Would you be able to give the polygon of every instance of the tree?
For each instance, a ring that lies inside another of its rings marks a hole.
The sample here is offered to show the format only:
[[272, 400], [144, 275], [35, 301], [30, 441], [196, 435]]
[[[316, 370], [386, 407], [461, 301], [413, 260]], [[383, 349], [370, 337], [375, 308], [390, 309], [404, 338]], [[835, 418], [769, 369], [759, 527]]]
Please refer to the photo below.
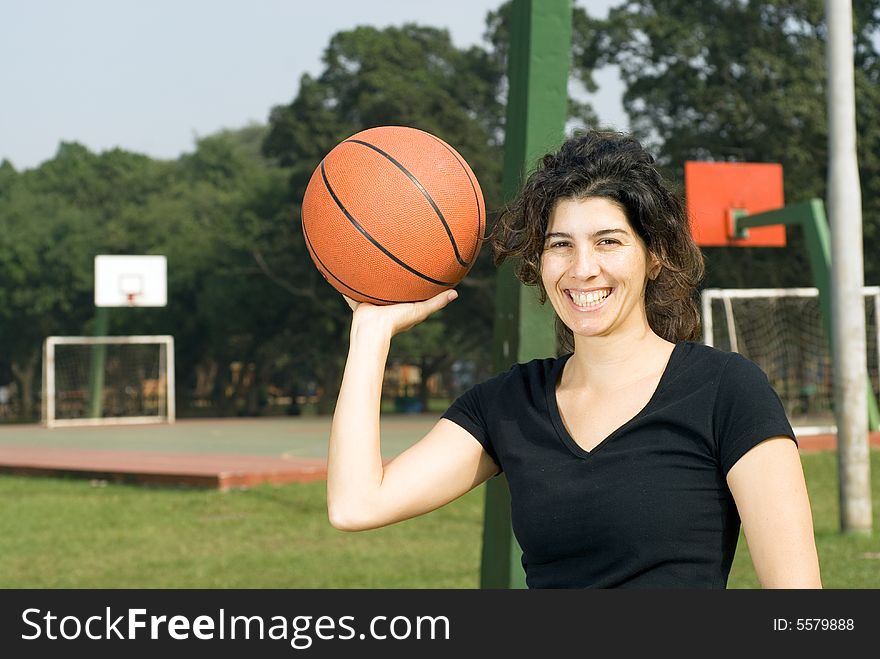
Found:
[[[260, 405], [259, 389], [307, 345], [306, 329], [294, 330], [305, 313], [279, 287], [267, 282], [259, 251], [267, 244], [283, 250], [283, 238], [294, 234], [287, 198], [287, 172], [274, 166], [259, 151], [266, 127], [251, 126], [200, 139], [195, 152], [174, 161], [160, 161], [118, 150], [96, 154], [77, 144], [61, 144], [57, 156], [34, 170], [19, 174], [7, 164], [0, 167], [0, 228], [4, 235], [0, 250], [6, 276], [0, 287], [0, 366], [14, 373], [23, 394], [23, 418], [32, 417], [36, 370], [43, 340], [50, 334], [90, 334], [93, 330], [93, 264], [96, 253], [164, 254], [169, 262], [169, 305], [162, 309], [118, 309], [109, 311], [109, 331], [115, 334], [174, 334], [176, 341], [179, 394], [186, 399], [199, 381], [227, 412], [258, 413]], [[240, 363], [255, 376], [227, 396], [231, 363]]]
[[[825, 27], [822, 0], [722, 0], [710, 3], [694, 3], [687, 0], [632, 0], [612, 9], [606, 21], [581, 18], [575, 25], [576, 64], [587, 69], [608, 64], [618, 65], [627, 88], [623, 100], [635, 134], [653, 145], [672, 178], [680, 180], [685, 159], [779, 162], [784, 166], [786, 197], [789, 202], [825, 196], [827, 142], [825, 108]], [[880, 147], [877, 38], [880, 14], [877, 0], [856, 1], [856, 54], [859, 127], [867, 253], [877, 249], [880, 204], [877, 152]], [[707, 286], [779, 286], [808, 285], [806, 253], [799, 231], [789, 231], [791, 245], [785, 250], [707, 248]], [[874, 260], [866, 259], [866, 278], [877, 280], [880, 270]]]
[[93, 259], [96, 254], [119, 248], [128, 252], [137, 234], [119, 222], [119, 215], [126, 204], [139, 204], [161, 187], [162, 165], [146, 157], [117, 150], [98, 155], [75, 143], [62, 143], [55, 157], [38, 168], [15, 175], [8, 163], [0, 166], [0, 231], [4, 239], [0, 243], [0, 260], [4, 265], [4, 280], [0, 286], [0, 346], [21, 389], [21, 418], [30, 419], [35, 415], [36, 368], [39, 364], [43, 339], [52, 334], [78, 334], [90, 331], [89, 324], [94, 317], [93, 292]]
[[82, 300], [87, 299], [84, 284], [86, 273], [77, 253], [83, 237], [91, 232], [92, 218], [57, 195], [35, 191], [30, 180], [23, 176], [3, 192], [0, 205], [0, 231], [4, 238], [0, 243], [0, 260], [4, 265], [4, 277], [0, 291], [0, 344], [21, 392], [19, 416], [28, 420], [35, 414], [34, 399], [37, 372], [43, 339], [47, 336], [80, 327], [87, 317], [82, 311]]
[[[294, 231], [288, 216], [286, 193], [287, 173], [266, 160], [258, 149], [267, 127], [252, 125], [238, 131], [225, 131], [198, 140], [196, 151], [171, 164], [173, 175], [167, 187], [140, 206], [127, 207], [124, 220], [128, 226], [150, 227], [149, 250], [167, 255], [169, 267], [169, 306], [161, 311], [139, 310], [137, 314], [126, 314], [127, 324], [116, 328], [141, 332], [147, 328], [176, 335], [180, 392], [218, 403], [219, 412], [255, 414], [261, 411], [257, 392], [274, 374], [274, 363], [298, 348], [295, 340], [280, 344], [278, 338], [289, 334], [291, 301], [282, 289], [267, 280], [260, 264], [263, 244], [274, 240], [280, 250]], [[255, 371], [246, 388], [234, 380], [231, 364], [242, 364], [244, 369]]]

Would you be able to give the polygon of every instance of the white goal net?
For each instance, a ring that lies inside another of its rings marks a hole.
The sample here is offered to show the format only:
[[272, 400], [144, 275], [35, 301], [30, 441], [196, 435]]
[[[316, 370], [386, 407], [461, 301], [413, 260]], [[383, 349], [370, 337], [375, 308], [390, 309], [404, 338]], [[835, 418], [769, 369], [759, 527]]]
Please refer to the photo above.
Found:
[[56, 337], [47, 337], [44, 344], [43, 365], [42, 409], [43, 421], [48, 427], [128, 423], [174, 422], [175, 417], [173, 337], [169, 336]]
[[[704, 344], [740, 353], [759, 365], [782, 400], [793, 428], [800, 435], [836, 433], [833, 407], [832, 366], [829, 342], [824, 329], [817, 288], [790, 288], [786, 289], [705, 289], [702, 294]], [[865, 287], [863, 291], [865, 306], [868, 371], [875, 399], [880, 391], [880, 375], [878, 371], [880, 343], [880, 287]]]

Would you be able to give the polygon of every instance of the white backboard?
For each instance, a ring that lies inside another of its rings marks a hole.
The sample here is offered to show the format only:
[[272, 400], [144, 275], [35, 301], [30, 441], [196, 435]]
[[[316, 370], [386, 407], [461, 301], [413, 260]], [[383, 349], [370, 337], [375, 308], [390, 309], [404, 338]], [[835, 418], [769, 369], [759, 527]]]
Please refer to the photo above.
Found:
[[100, 307], [163, 307], [167, 305], [167, 264], [165, 256], [155, 255], [97, 255], [95, 259], [95, 306]]

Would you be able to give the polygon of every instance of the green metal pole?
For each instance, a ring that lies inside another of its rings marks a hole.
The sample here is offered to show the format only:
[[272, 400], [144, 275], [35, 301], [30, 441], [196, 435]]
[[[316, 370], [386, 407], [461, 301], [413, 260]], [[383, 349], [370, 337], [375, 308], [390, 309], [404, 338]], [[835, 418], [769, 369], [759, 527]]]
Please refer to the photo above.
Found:
[[[787, 206], [781, 209], [753, 215], [743, 215], [738, 213], [735, 219], [735, 232], [739, 234], [751, 227], [756, 227], [783, 224], [801, 226], [804, 232], [813, 280], [819, 292], [820, 304], [824, 331], [830, 348], [832, 344], [831, 267], [831, 249], [830, 232], [823, 201], [817, 197], [807, 201]], [[880, 409], [869, 379], [867, 383], [868, 421], [870, 430], [875, 431], [880, 430]]]
[[[91, 351], [89, 410], [90, 418], [101, 418], [103, 414], [103, 397], [106, 350], [106, 345], [93, 345]], [[109, 309], [105, 307], [97, 307], [95, 317], [94, 336], [106, 336], [108, 329]]]
[[[509, 90], [507, 111], [503, 177], [503, 193], [506, 201], [514, 197], [524, 178], [543, 154], [558, 147], [563, 139], [568, 105], [567, 91], [571, 37], [571, 0], [513, 0], [511, 10], [510, 41], [508, 68]], [[513, 274], [514, 264], [507, 262], [498, 270], [496, 288], [493, 362], [496, 371], [507, 370], [513, 363], [555, 355], [556, 347], [552, 308], [538, 304], [535, 290], [518, 284]], [[526, 586], [521, 563], [521, 550], [512, 533], [510, 519], [510, 497], [505, 478], [499, 477], [487, 482], [481, 572], [481, 588], [521, 588]]]
[[[810, 255], [811, 268], [819, 291], [824, 326], [830, 349], [833, 333], [832, 327], [831, 284], [831, 238], [824, 205], [821, 199], [813, 199], [809, 202], [809, 215], [805, 213], [801, 223]], [[880, 410], [869, 376], [867, 384], [868, 424], [870, 431], [880, 431]]]

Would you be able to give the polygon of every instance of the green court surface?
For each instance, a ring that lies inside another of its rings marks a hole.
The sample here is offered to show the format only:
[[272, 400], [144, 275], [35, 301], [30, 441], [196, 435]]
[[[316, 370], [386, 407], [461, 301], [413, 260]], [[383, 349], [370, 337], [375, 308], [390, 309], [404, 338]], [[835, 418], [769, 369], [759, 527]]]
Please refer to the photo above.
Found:
[[[248, 455], [326, 458], [331, 419], [328, 415], [307, 417], [289, 417], [180, 420], [173, 424], [61, 428], [49, 429], [39, 425], [14, 425], [0, 426], [0, 446], [55, 447], [129, 451], [153, 451], [165, 453], [224, 453]], [[418, 415], [384, 415], [381, 422], [382, 452], [386, 459], [397, 455], [424, 436], [438, 420], [439, 414]]]

